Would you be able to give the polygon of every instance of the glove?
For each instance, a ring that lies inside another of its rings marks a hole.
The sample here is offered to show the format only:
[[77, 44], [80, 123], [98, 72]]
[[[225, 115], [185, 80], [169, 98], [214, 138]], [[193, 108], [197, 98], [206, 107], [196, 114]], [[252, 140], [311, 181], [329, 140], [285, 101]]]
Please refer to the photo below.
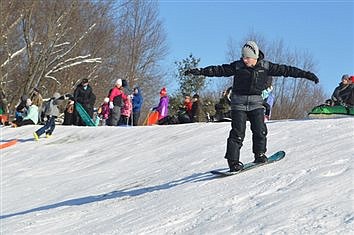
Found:
[[109, 102], [109, 109], [113, 109], [114, 107], [113, 102]]
[[189, 74], [196, 75], [203, 75], [201, 73], [201, 69], [195, 68], [194, 69], [190, 69], [185, 71], [184, 74], [185, 75], [191, 75]]
[[307, 72], [306, 75], [306, 77], [307, 79], [315, 82], [315, 84], [319, 83], [319, 79], [315, 74], [311, 72]]

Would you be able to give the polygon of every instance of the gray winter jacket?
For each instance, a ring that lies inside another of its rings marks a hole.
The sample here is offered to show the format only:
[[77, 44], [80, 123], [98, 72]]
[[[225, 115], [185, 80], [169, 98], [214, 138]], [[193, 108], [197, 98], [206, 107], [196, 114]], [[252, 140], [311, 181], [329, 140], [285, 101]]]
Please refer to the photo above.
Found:
[[48, 101], [47, 102], [44, 108], [44, 112], [46, 116], [52, 116], [57, 117], [61, 114], [60, 113], [58, 106], [61, 101], [64, 100], [64, 96], [60, 96], [60, 94], [59, 93], [55, 93], [52, 98]]
[[250, 111], [261, 108], [264, 108], [262, 104], [263, 104], [263, 100], [261, 96], [262, 95], [242, 95], [232, 94], [231, 101], [231, 108], [232, 110], [245, 111]]

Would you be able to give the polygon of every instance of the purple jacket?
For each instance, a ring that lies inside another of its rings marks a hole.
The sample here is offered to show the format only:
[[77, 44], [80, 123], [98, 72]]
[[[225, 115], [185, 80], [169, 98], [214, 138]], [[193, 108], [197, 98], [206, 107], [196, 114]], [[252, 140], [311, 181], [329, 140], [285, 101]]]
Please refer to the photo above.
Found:
[[160, 99], [159, 105], [156, 107], [156, 111], [160, 112], [159, 113], [158, 121], [159, 120], [160, 120], [165, 117], [168, 116], [168, 112], [169, 98], [166, 96], [162, 97]]

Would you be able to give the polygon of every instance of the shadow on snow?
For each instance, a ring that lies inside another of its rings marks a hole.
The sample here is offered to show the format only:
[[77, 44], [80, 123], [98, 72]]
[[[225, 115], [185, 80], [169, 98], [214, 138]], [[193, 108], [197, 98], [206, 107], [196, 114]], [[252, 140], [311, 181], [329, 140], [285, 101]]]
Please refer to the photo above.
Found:
[[140, 186], [139, 184], [129, 188], [117, 191], [113, 191], [108, 193], [103, 194], [72, 199], [60, 202], [31, 209], [15, 213], [10, 214], [0, 215], [0, 219], [4, 219], [27, 214], [35, 212], [43, 211], [67, 206], [78, 206], [101, 201], [113, 199], [127, 199], [133, 197], [140, 196], [149, 193], [156, 192], [161, 190], [165, 190], [181, 185], [192, 182], [193, 183], [215, 179], [219, 178], [214, 176], [209, 172], [202, 173], [196, 173], [184, 178], [165, 183], [160, 185], [152, 186], [149, 187], [135, 188]]

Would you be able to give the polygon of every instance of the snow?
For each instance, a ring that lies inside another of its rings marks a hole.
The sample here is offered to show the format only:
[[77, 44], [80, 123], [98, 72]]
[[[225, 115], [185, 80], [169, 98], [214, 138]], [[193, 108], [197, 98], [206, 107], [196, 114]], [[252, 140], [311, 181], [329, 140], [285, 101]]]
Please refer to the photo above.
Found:
[[[93, 127], [57, 126], [52, 137], [48, 139], [43, 137], [36, 143], [31, 135], [39, 126], [26, 126], [18, 128], [1, 127], [1, 143], [17, 137], [19, 142], [14, 146], [1, 150], [1, 197], [0, 234], [354, 234], [354, 144], [354, 118], [272, 121], [268, 123], [268, 154], [280, 150], [286, 151], [286, 157], [279, 162], [251, 170], [232, 177], [217, 178], [208, 171], [227, 167], [224, 156], [230, 123], [198, 123], [185, 125], [130, 127]], [[244, 163], [252, 160], [252, 139], [248, 123], [241, 159]]]

